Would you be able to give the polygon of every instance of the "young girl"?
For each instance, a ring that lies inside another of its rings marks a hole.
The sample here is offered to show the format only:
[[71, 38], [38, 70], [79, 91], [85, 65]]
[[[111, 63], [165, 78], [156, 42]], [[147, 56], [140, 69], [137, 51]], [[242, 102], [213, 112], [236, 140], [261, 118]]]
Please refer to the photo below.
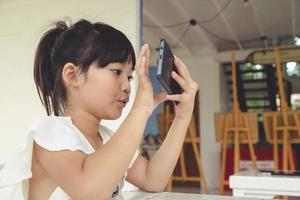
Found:
[[[185, 91], [179, 95], [154, 94], [148, 74], [150, 52], [147, 44], [143, 46], [136, 62], [135, 55], [132, 45], [123, 33], [108, 25], [100, 23], [91, 23], [85, 20], [81, 20], [68, 28], [64, 22], [58, 22], [56, 27], [45, 33], [37, 48], [34, 66], [34, 77], [39, 96], [47, 112], [48, 116], [35, 123], [33, 127], [33, 135], [34, 141], [32, 163], [32, 177], [29, 182], [29, 200], [65, 200], [69, 199], [84, 200], [91, 200], [110, 199], [118, 194], [121, 189], [124, 179], [128, 181], [144, 191], [157, 192], [164, 190], [172, 173], [178, 158], [192, 114], [197, 85], [192, 79], [186, 67], [179, 58], [175, 58], [175, 64], [180, 74], [173, 72], [172, 76]], [[142, 138], [146, 123], [154, 108], [166, 100], [178, 101], [175, 119], [163, 144], [153, 158], [149, 161], [136, 153]], [[131, 111], [114, 135], [108, 128], [99, 125], [102, 119], [114, 120], [120, 116], [129, 99], [131, 89], [130, 82], [134, 68], [139, 79], [137, 93]]]

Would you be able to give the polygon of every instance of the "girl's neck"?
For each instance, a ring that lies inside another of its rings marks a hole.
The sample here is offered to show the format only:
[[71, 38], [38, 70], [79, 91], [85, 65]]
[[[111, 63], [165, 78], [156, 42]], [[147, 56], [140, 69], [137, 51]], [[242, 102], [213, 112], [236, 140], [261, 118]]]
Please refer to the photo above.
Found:
[[69, 108], [66, 108], [64, 114], [63, 112], [62, 116], [67, 116], [71, 117], [72, 123], [85, 135], [90, 138], [95, 139], [99, 138], [99, 128], [101, 120], [92, 115], [91, 114], [77, 108], [75, 113], [74, 110]]

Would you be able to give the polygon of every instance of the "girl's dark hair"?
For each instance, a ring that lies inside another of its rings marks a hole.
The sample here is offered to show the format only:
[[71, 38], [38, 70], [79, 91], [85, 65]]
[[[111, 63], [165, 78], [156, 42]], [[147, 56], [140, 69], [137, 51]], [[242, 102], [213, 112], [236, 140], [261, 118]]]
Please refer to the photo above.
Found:
[[119, 62], [121, 63], [130, 62], [134, 71], [135, 61], [136, 63], [134, 50], [132, 45], [126, 36], [118, 30], [106, 24], [100, 23], [93, 23], [85, 20], [81, 20], [69, 27], [67, 27], [66, 23], [61, 21], [57, 22], [56, 27], [46, 32], [41, 39], [36, 52], [34, 64], [34, 78], [39, 96], [47, 112], [47, 116], [53, 113], [57, 116], [62, 113], [67, 102], [66, 89], [63, 83], [62, 76], [62, 70], [64, 65], [69, 62], [80, 67], [82, 72], [86, 73], [92, 63], [97, 63], [98, 67], [103, 68], [113, 62]]

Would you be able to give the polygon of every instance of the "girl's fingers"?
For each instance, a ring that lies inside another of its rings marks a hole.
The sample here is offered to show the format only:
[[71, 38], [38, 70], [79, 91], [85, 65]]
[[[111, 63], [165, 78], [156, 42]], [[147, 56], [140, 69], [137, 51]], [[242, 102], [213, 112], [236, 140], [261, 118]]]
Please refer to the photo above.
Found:
[[142, 58], [142, 66], [141, 64], [142, 70], [142, 75], [146, 75], [147, 73], [147, 68], [146, 70], [147, 66], [146, 67], [147, 63], [147, 58], [143, 57]]
[[148, 44], [145, 44], [147, 49], [146, 53], [147, 51], [147, 66], [151, 65], [150, 64], [150, 48]]
[[146, 54], [147, 44], [144, 44], [141, 49], [139, 55], [138, 59], [142, 58], [140, 57], [146, 56]]
[[141, 70], [141, 63], [142, 61], [140, 57], [137, 59], [137, 61], [135, 67], [135, 71], [137, 72], [138, 76]]
[[182, 97], [183, 96], [179, 94], [176, 94], [172, 95], [168, 95], [166, 96], [167, 100], [173, 101], [177, 101], [180, 102]]
[[145, 51], [146, 57], [146, 71], [147, 75], [149, 75], [149, 71], [150, 57], [150, 51], [149, 46], [150, 45], [146, 44], [145, 45], [146, 51], [145, 49], [146, 53]]
[[142, 48], [139, 55], [136, 66], [136, 70], [138, 74], [139, 75], [143, 75], [141, 74], [148, 75], [149, 73], [149, 68], [148, 70], [149, 62], [149, 58], [150, 54], [149, 47], [146, 43]]
[[176, 66], [180, 73], [181, 72], [183, 74], [185, 75], [183, 77], [188, 79], [192, 80], [192, 79], [189, 73], [187, 68], [183, 62], [179, 58], [175, 56], [175, 57], [174, 61]]
[[164, 91], [165, 92], [161, 92], [157, 94], [155, 92], [154, 96], [156, 103], [156, 105], [158, 105], [167, 100], [167, 93]]
[[136, 66], [137, 67], [135, 67], [137, 72], [141, 71], [141, 65], [142, 59], [145, 49], [145, 44], [141, 49], [141, 50], [137, 59]]
[[187, 89], [186, 86], [186, 80], [181, 77], [174, 71], [173, 70], [171, 74], [172, 76], [184, 91], [185, 90]]
[[138, 75], [139, 76], [146, 75], [146, 70], [145, 72], [146, 68], [145, 70], [146, 66], [145, 68], [146, 63], [146, 59], [145, 57], [141, 57], [141, 59], [139, 59], [136, 71]]
[[186, 80], [181, 77], [174, 71], [173, 71], [171, 75], [172, 75], [172, 76], [180, 86], [183, 90], [187, 92], [194, 91], [196, 92], [198, 89], [198, 84], [192, 80]]
[[177, 72], [182, 78], [187, 79], [188, 79], [188, 76], [183, 68], [180, 63], [176, 62], [176, 58], [174, 61], [177, 71]]

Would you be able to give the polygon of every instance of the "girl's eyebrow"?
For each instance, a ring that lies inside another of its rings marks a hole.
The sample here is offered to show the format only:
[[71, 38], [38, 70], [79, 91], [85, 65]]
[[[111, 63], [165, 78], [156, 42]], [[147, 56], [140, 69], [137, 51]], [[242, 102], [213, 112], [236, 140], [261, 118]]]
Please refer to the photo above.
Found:
[[111, 67], [113, 68], [114, 67], [121, 68], [125, 68], [123, 64], [119, 63], [117, 63]]

